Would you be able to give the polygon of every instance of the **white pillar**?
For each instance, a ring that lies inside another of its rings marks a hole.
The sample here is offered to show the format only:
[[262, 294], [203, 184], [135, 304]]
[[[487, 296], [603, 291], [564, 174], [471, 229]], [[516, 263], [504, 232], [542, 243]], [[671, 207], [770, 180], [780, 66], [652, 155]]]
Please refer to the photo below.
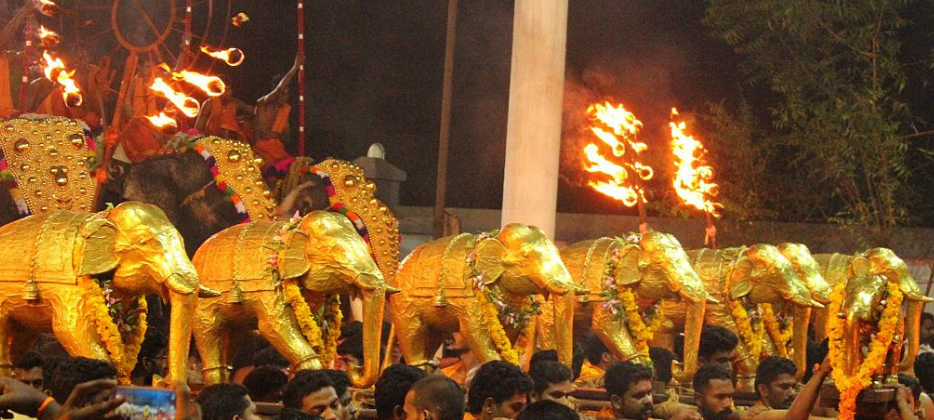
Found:
[[519, 222], [540, 227], [550, 238], [554, 237], [560, 147], [567, 27], [568, 0], [515, 0], [511, 77], [502, 214], [502, 224]]

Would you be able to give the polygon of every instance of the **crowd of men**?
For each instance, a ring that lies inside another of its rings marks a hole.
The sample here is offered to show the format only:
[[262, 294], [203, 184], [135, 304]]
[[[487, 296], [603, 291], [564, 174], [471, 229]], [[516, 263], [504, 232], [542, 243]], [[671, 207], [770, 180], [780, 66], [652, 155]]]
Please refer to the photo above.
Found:
[[[794, 420], [836, 418], [834, 409], [818, 406], [820, 388], [833, 369], [826, 359], [826, 348], [814, 343], [807, 352], [813, 367], [807, 370], [803, 387], [796, 379], [796, 368], [792, 360], [771, 356], [759, 362], [755, 385], [755, 403], [748, 407], [736, 407], [733, 368], [738, 340], [734, 333], [717, 325], [703, 328], [698, 354], [700, 366], [693, 378], [693, 398], [679, 398], [672, 394], [660, 404], [654, 383], [669, 383], [672, 379], [672, 363], [678, 356], [662, 349], [652, 349], [652, 367], [616, 359], [594, 335], [587, 336], [577, 351], [571, 368], [559, 363], [556, 351], [540, 351], [530, 357], [528, 372], [503, 360], [477, 364], [458, 340], [453, 340], [439, 360], [453, 366], [465, 359], [467, 368], [441, 369], [432, 375], [406, 364], [397, 355], [391, 359], [396, 363], [384, 370], [371, 393], [372, 398], [360, 401], [347, 373], [358, 369], [363, 350], [359, 323], [347, 324], [338, 350], [341, 370], [305, 370], [287, 374], [289, 363], [270, 346], [255, 351], [251, 363], [240, 367], [230, 382], [203, 387], [193, 399], [187, 385], [178, 385], [177, 420], [255, 420], [275, 418], [281, 420], [357, 420], [368, 410], [367, 418], [382, 420], [494, 420], [498, 419], [541, 420], [615, 419]], [[113, 393], [116, 371], [110, 363], [78, 357], [48, 357], [30, 351], [16, 363], [16, 378], [0, 378], [0, 414], [7, 412], [40, 420], [106, 420], [124, 400]], [[917, 359], [913, 376], [899, 374], [894, 400], [879, 419], [932, 420], [934, 411], [930, 396], [934, 389], [934, 352], [928, 351], [934, 337], [934, 319], [927, 313], [922, 322], [923, 350]], [[164, 367], [157, 362], [164, 357], [164, 340], [154, 339], [157, 347], [144, 349], [133, 381], [145, 386], [159, 380]], [[577, 400], [574, 396], [581, 389], [603, 389], [606, 402]], [[197, 377], [197, 361], [193, 361], [192, 376]]]

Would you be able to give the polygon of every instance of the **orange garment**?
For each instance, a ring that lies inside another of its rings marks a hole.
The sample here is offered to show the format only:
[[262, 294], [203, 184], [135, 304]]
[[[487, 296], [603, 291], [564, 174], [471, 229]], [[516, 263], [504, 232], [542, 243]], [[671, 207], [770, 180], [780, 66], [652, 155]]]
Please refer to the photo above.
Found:
[[280, 106], [277, 112], [276, 117], [271, 128], [271, 131], [281, 136], [286, 130], [290, 113], [291, 106], [287, 104], [282, 104], [284, 105]]
[[467, 377], [468, 370], [462, 361], [458, 361], [458, 362], [452, 365], [442, 369], [440, 371], [443, 375], [459, 384], [464, 385]]
[[162, 153], [167, 136], [155, 130], [146, 118], [142, 116], [137, 116], [130, 119], [124, 126], [119, 134], [118, 143], [122, 145], [124, 151], [131, 162], [138, 162], [150, 157], [155, 156]]
[[283, 144], [279, 139], [271, 138], [257, 140], [252, 146], [253, 151], [263, 159], [262, 169], [264, 170], [270, 166], [275, 164], [280, 161], [291, 157], [285, 149]]
[[581, 372], [575, 384], [579, 386], [596, 387], [602, 387], [605, 371], [601, 368], [592, 364], [588, 361], [585, 361], [582, 367]]
[[16, 112], [13, 99], [11, 82], [10, 77], [10, 63], [6, 53], [0, 53], [0, 118], [8, 117]]
[[236, 140], [244, 140], [237, 118], [237, 103], [232, 100], [226, 104], [222, 104], [219, 99], [213, 99], [211, 108], [205, 128], [205, 134], [211, 135], [226, 136], [225, 132], [229, 132], [231, 137]]
[[476, 420], [476, 419], [471, 413], [467, 412], [465, 412], [463, 419], [464, 420]]

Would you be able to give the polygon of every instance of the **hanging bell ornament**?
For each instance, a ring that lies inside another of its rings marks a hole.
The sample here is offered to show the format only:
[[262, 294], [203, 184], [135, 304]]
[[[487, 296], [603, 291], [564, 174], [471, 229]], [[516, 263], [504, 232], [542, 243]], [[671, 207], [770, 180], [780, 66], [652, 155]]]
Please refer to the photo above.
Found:
[[39, 294], [39, 290], [38, 286], [34, 280], [29, 280], [26, 284], [23, 293], [23, 298], [30, 302], [34, 302], [38, 301], [40, 297]]
[[237, 282], [235, 280], [229, 292], [228, 303], [237, 304], [244, 302], [243, 294]]

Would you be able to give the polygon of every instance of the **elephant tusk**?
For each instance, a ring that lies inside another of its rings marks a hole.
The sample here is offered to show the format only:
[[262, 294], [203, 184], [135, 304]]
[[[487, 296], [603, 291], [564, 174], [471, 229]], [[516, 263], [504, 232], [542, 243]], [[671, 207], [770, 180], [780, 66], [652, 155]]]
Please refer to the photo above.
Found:
[[198, 296], [201, 298], [217, 297], [221, 295], [221, 292], [218, 291], [200, 284], [199, 285], [198, 292]]
[[391, 286], [387, 284], [385, 287], [385, 292], [387, 296], [401, 292], [401, 289]]

